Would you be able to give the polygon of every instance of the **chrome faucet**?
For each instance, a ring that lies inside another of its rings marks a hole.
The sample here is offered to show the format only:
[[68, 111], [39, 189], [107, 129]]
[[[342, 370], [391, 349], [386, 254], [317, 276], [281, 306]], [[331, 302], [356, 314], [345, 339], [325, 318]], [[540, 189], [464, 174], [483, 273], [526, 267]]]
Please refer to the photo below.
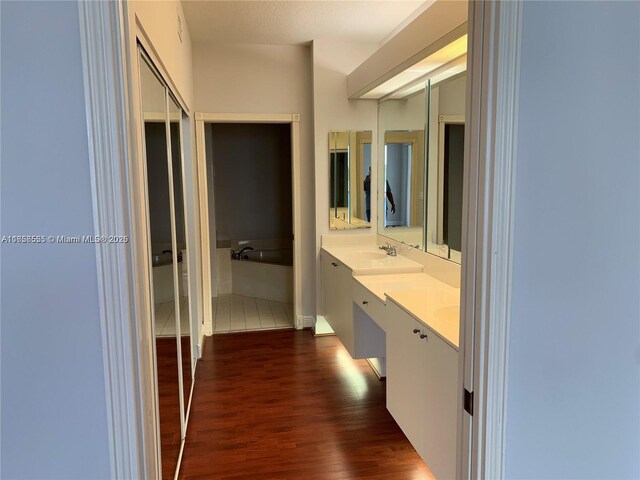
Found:
[[393, 246], [387, 242], [386, 241], [386, 246], [379, 246], [379, 249], [386, 251], [387, 255], [391, 256], [395, 256], [397, 255], [396, 248], [397, 247]]
[[246, 259], [245, 258], [244, 253], [250, 250], [254, 250], [253, 247], [247, 246], [238, 251], [236, 251], [232, 250], [231, 254], [233, 259], [240, 260]]

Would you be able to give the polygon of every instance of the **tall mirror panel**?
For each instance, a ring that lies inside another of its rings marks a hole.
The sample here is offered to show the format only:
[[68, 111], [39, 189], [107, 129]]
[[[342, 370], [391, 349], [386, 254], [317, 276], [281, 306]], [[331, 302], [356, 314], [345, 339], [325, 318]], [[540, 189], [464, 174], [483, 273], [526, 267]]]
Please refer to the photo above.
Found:
[[142, 107], [144, 126], [149, 228], [152, 273], [153, 327], [155, 339], [156, 368], [158, 391], [158, 404], [162, 473], [163, 480], [173, 478], [177, 464], [181, 441], [181, 420], [178, 353], [177, 348], [177, 309], [175, 293], [175, 268], [177, 260], [173, 250], [172, 227], [171, 191], [169, 172], [169, 125], [167, 109], [167, 91], [142, 53], [139, 58]]
[[177, 261], [178, 287], [178, 295], [179, 299], [178, 306], [179, 318], [176, 318], [179, 342], [180, 362], [182, 370], [182, 384], [183, 408], [186, 417], [192, 381], [191, 347], [190, 334], [189, 284], [186, 230], [185, 220], [186, 216], [184, 200], [182, 133], [182, 127], [183, 114], [182, 110], [173, 98], [169, 95], [169, 103], [170, 125], [173, 193], [174, 203], [176, 242], [175, 249]]
[[330, 194], [329, 215], [330, 229], [347, 229], [370, 228], [371, 206], [370, 185], [372, 157], [372, 131], [330, 131], [329, 136]]
[[425, 159], [425, 132], [427, 117], [427, 93], [424, 85], [419, 91], [404, 98], [386, 100], [379, 104], [379, 150], [383, 155], [383, 161], [379, 162], [378, 179], [378, 233], [395, 240], [419, 249], [423, 249], [424, 230], [424, 208], [425, 204], [424, 191], [426, 182]]
[[427, 252], [461, 263], [463, 173], [464, 169], [465, 107], [466, 89], [466, 72], [444, 78], [430, 87], [429, 116], [428, 182], [426, 248]]

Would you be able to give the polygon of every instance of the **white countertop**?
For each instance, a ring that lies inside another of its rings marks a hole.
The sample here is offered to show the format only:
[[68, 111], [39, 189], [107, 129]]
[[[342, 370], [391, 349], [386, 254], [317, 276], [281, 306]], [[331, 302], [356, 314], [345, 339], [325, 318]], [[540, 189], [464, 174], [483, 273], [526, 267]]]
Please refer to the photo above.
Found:
[[322, 249], [329, 254], [352, 270], [353, 275], [372, 275], [421, 272], [423, 269], [422, 265], [401, 255], [393, 256], [389, 256], [375, 244], [366, 244], [364, 245], [347, 245], [323, 246]]
[[383, 302], [386, 302], [387, 291], [401, 291], [412, 290], [418, 287], [425, 281], [425, 277], [432, 278], [423, 273], [401, 273], [399, 274], [365, 275], [360, 275], [354, 276], [354, 279]]
[[383, 301], [391, 300], [412, 316], [432, 330], [455, 348], [459, 349], [459, 314], [460, 290], [444, 283], [424, 273], [413, 273], [409, 274], [400, 274], [355, 276], [354, 279]]

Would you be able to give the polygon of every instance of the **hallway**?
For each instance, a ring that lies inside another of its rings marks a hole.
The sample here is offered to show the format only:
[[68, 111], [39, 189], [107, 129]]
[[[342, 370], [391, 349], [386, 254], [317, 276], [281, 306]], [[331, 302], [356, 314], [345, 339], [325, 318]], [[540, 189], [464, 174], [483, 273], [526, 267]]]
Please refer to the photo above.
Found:
[[198, 362], [195, 387], [180, 478], [185, 480], [206, 479], [229, 480], [423, 480], [434, 478], [385, 408], [385, 383], [378, 379], [365, 361], [354, 361], [335, 337], [313, 337], [310, 331], [275, 330], [263, 332], [216, 335], [207, 338], [202, 359]]

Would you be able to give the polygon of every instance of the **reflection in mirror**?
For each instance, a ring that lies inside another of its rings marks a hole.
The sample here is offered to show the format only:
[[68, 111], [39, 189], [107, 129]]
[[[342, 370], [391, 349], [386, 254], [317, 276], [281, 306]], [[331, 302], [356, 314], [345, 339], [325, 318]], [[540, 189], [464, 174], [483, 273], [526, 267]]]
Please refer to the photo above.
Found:
[[186, 416], [192, 380], [190, 332], [189, 289], [188, 281], [185, 219], [186, 215], [183, 197], [183, 176], [182, 133], [181, 127], [182, 111], [173, 98], [169, 96], [169, 105], [171, 141], [174, 203], [176, 240], [178, 289], [179, 301], [176, 310], [177, 331], [180, 339], [178, 346], [181, 358], [183, 386], [182, 390], [183, 400], [183, 408]]
[[371, 149], [372, 131], [333, 131], [329, 133], [330, 191], [330, 229], [343, 229], [370, 228], [371, 202], [370, 193]]
[[402, 99], [389, 99], [379, 104], [380, 151], [384, 153], [384, 160], [381, 164], [378, 179], [378, 216], [379, 220], [378, 233], [419, 249], [423, 248], [425, 165], [425, 130], [427, 114], [426, 91], [424, 87], [420, 91]]
[[466, 76], [464, 72], [442, 80], [431, 86], [430, 93], [428, 169], [427, 229], [426, 236], [428, 252], [461, 263], [462, 205], [464, 157]]
[[158, 405], [160, 426], [162, 478], [173, 478], [177, 463], [181, 441], [181, 422], [179, 376], [176, 330], [176, 315], [174, 263], [176, 259], [173, 248], [171, 203], [169, 169], [167, 91], [141, 53], [139, 60], [142, 104], [144, 124], [146, 167], [152, 274], [152, 295], [154, 307], [153, 313], [158, 391]]

